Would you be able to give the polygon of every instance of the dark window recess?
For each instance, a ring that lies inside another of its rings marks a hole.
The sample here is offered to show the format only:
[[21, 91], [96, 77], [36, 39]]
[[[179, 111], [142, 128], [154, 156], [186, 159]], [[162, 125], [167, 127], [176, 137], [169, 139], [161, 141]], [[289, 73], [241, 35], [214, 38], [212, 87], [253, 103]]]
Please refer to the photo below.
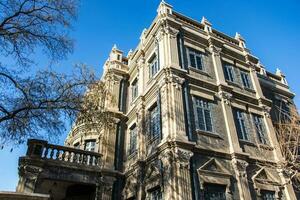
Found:
[[152, 78], [159, 70], [159, 68], [158, 59], [156, 55], [155, 55], [150, 59], [149, 64], [149, 77]]
[[262, 200], [275, 200], [276, 199], [275, 196], [275, 192], [274, 191], [262, 190], [261, 191], [261, 196]]
[[159, 110], [157, 105], [155, 105], [150, 111], [149, 109], [150, 115], [150, 133], [149, 137], [150, 140], [159, 139], [160, 135], [160, 128], [161, 130], [160, 123], [160, 115]]
[[242, 140], [249, 140], [248, 131], [246, 125], [246, 113], [238, 109], [235, 109], [234, 112], [235, 123], [238, 135], [238, 138]]
[[232, 65], [226, 63], [225, 65], [224, 63], [224, 75], [226, 80], [232, 82], [236, 81], [234, 79], [234, 69]]
[[150, 196], [149, 194], [151, 200], [162, 200], [163, 198], [162, 197], [162, 193], [160, 188], [156, 188], [158, 189], [155, 189], [150, 192]]
[[191, 49], [189, 49], [189, 59], [190, 63], [189, 63], [191, 67], [201, 70], [205, 69], [204, 68], [203, 63], [203, 54], [198, 51]]
[[250, 88], [251, 89], [252, 88], [251, 81], [249, 75], [249, 73], [241, 71], [240, 75], [241, 74], [242, 83], [245, 88]]
[[131, 90], [132, 94], [132, 101], [136, 99], [138, 95], [138, 82], [136, 78], [132, 83], [131, 86], [132, 92]]
[[204, 199], [207, 200], [226, 200], [226, 187], [225, 185], [211, 184], [206, 184], [204, 187]]
[[133, 126], [130, 130], [130, 136], [129, 149], [128, 154], [130, 155], [136, 152], [137, 146], [137, 128], [134, 124], [134, 128]]
[[253, 119], [257, 135], [259, 139], [259, 142], [263, 144], [267, 144], [266, 134], [265, 127], [263, 122], [263, 118], [261, 116], [253, 114]]
[[85, 150], [88, 151], [95, 151], [95, 147], [96, 141], [94, 140], [86, 140], [85, 143]]
[[195, 97], [194, 100], [194, 109], [195, 117], [196, 129], [205, 131], [212, 132], [213, 130], [211, 112], [211, 106], [209, 102], [205, 100]]

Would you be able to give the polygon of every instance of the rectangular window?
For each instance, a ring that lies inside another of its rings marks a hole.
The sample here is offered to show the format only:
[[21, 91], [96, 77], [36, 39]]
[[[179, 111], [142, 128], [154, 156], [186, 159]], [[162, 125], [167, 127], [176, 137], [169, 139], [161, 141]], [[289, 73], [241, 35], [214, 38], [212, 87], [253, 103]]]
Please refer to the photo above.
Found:
[[248, 133], [246, 126], [246, 113], [240, 110], [236, 109], [237, 110], [234, 110], [235, 123], [239, 139], [244, 140], [249, 140]]
[[159, 70], [159, 65], [158, 60], [156, 55], [155, 55], [150, 59], [149, 64], [149, 75], [151, 79]]
[[204, 187], [204, 199], [207, 200], [226, 200], [226, 187], [225, 185], [211, 184], [205, 184]]
[[195, 97], [194, 100], [194, 109], [196, 125], [196, 129], [205, 131], [212, 132], [213, 130], [212, 123], [211, 110], [211, 106], [209, 102], [205, 100], [198, 98]]
[[227, 81], [234, 82], [234, 69], [232, 65], [226, 63], [225, 65], [224, 63], [224, 72], [225, 78]]
[[137, 85], [138, 82], [136, 78], [132, 83], [131, 86], [132, 100], [132, 101], [136, 99], [138, 95], [138, 83]]
[[191, 49], [189, 49], [189, 65], [192, 67], [197, 69], [202, 70], [204, 69], [203, 62], [203, 57], [202, 59], [203, 54], [198, 51]]
[[261, 116], [253, 114], [253, 119], [257, 135], [259, 139], [259, 142], [263, 144], [267, 144], [266, 136], [265, 132], [265, 128], [263, 122], [263, 118]]
[[130, 155], [136, 152], [137, 148], [137, 128], [135, 124], [134, 126], [130, 128], [130, 134], [129, 149], [128, 154]]
[[275, 196], [275, 192], [274, 191], [262, 190], [261, 191], [261, 196], [262, 200], [275, 200], [276, 199]]
[[85, 143], [85, 150], [88, 151], [95, 151], [95, 147], [96, 141], [94, 140], [86, 140]]
[[162, 200], [163, 198], [162, 197], [162, 193], [160, 188], [158, 188], [156, 189], [151, 191], [150, 194], [150, 199], [153, 200]]
[[247, 88], [251, 88], [251, 81], [249, 75], [249, 73], [241, 71], [241, 73], [240, 71], [243, 86]]
[[158, 139], [160, 136], [160, 115], [159, 110], [157, 105], [155, 105], [150, 111], [150, 137], [151, 141], [153, 139]]

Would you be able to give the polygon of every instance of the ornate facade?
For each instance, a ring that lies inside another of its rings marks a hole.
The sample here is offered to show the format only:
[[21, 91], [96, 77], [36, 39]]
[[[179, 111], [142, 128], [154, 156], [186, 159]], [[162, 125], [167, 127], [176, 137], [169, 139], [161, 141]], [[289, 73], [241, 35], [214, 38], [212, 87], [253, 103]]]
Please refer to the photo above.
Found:
[[230, 37], [214, 29], [209, 21], [204, 18], [199, 22], [189, 18], [173, 10], [172, 6], [163, 1], [159, 5], [156, 16], [150, 27], [142, 32], [138, 46], [126, 56], [114, 45], [104, 68], [103, 79], [112, 94], [105, 102], [108, 110], [116, 115], [116, 124], [99, 132], [87, 133], [78, 125], [73, 128], [66, 140], [65, 145], [92, 151], [102, 154], [101, 175], [101, 188], [97, 199], [141, 199], [157, 200], [161, 199], [184, 200], [218, 199], [223, 200], [277, 199], [296, 200], [294, 190], [276, 163], [283, 161], [272, 122], [276, 117], [276, 106], [282, 103], [293, 104], [294, 95], [290, 90], [284, 75], [278, 71], [275, 75], [267, 71], [259, 60], [246, 46], [245, 40], [237, 33], [235, 37]]

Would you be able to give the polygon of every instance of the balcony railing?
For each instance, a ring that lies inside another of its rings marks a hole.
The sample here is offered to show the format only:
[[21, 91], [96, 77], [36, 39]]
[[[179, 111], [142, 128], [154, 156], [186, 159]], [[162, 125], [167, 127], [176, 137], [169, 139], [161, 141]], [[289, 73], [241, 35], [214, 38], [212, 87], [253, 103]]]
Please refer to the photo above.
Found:
[[101, 154], [95, 152], [80, 150], [81, 149], [72, 148], [64, 146], [50, 144], [49, 145], [47, 141], [42, 140], [30, 139], [28, 142], [27, 157], [33, 158], [37, 158], [45, 160], [54, 160], [69, 163], [82, 165], [89, 166], [100, 166], [101, 164]]

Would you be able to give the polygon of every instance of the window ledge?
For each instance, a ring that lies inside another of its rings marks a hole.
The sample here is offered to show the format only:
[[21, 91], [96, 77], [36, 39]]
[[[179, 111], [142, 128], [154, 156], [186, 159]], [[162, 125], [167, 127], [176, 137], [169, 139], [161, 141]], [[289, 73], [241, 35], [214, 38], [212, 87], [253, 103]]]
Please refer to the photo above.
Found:
[[238, 83], [227, 80], [225, 81], [229, 84], [228, 85], [234, 86], [240, 88], [242, 88]]
[[256, 92], [254, 89], [250, 88], [244, 87], [244, 90], [254, 93]]
[[257, 145], [256, 144], [252, 142], [247, 140], [239, 139], [239, 142], [246, 145], [251, 146], [257, 147]]
[[219, 134], [212, 132], [205, 131], [197, 129], [196, 132], [198, 134], [204, 135], [207, 136], [216, 138], [221, 139], [223, 139]]
[[210, 77], [210, 76], [206, 71], [202, 70], [189, 66], [188, 65], [189, 70], [194, 71], [194, 72], [199, 73], [206, 76]]
[[275, 149], [267, 144], [260, 144], [257, 146], [263, 149], [271, 151]]

